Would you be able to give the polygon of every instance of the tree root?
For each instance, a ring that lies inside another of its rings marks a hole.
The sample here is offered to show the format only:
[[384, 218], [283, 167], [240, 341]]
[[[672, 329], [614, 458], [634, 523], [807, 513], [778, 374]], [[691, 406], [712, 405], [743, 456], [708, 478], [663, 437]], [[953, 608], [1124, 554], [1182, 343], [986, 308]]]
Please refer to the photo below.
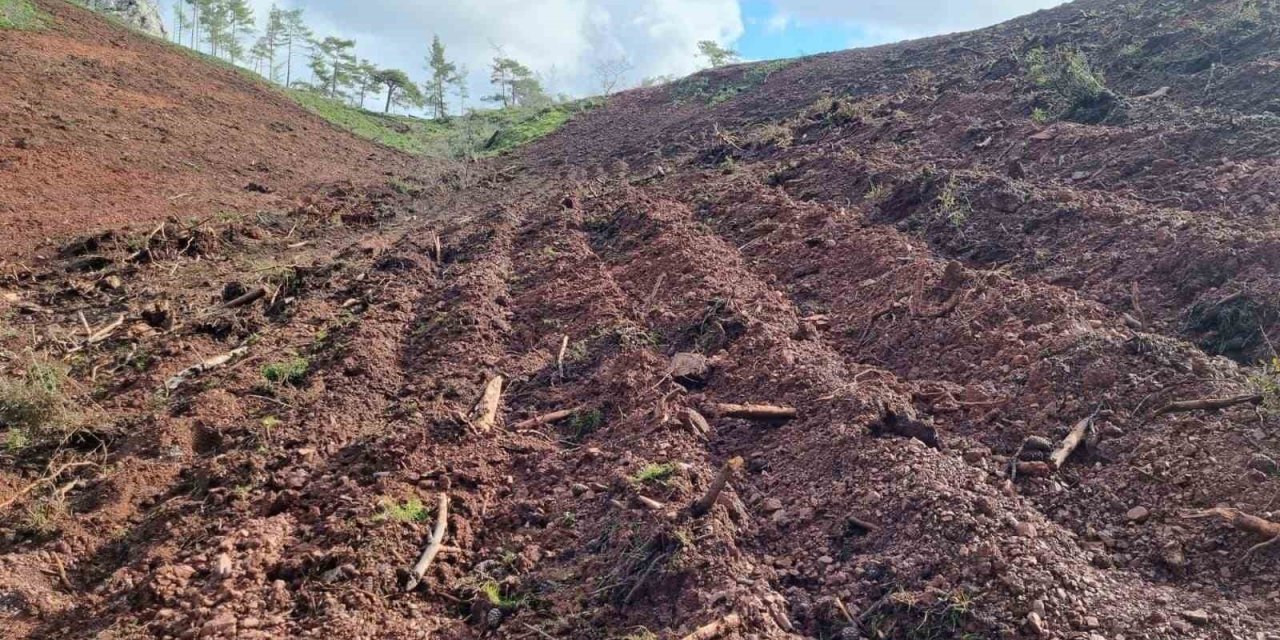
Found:
[[699, 627], [691, 633], [683, 637], [682, 640], [713, 640], [741, 626], [741, 618], [737, 613], [732, 613], [720, 619]]
[[581, 406], [573, 408], [551, 412], [517, 423], [512, 428], [517, 431], [527, 429], [546, 424], [551, 424], [563, 420], [572, 416], [582, 410]]
[[765, 422], [778, 422], [790, 420], [797, 416], [797, 410], [793, 408], [767, 405], [748, 405], [722, 403], [709, 406], [715, 416], [727, 418], [734, 418]]
[[1264, 399], [1262, 394], [1246, 394], [1224, 398], [1208, 398], [1173, 402], [1159, 409], [1154, 413], [1153, 417], [1158, 417], [1165, 414], [1195, 411], [1200, 410], [1218, 410], [1242, 404], [1260, 404]]
[[443, 546], [443, 542], [447, 529], [449, 499], [447, 493], [443, 492], [440, 494], [437, 515], [437, 519], [431, 539], [415, 564], [409, 571], [409, 578], [406, 583], [405, 591], [409, 592], [413, 590], [421, 583], [422, 579], [430, 565]]
[[1246, 513], [1234, 508], [1219, 507], [1184, 515], [1185, 519], [1196, 519], [1216, 517], [1222, 520], [1237, 530], [1263, 537], [1267, 540], [1255, 545], [1246, 551], [1241, 560], [1247, 559], [1255, 553], [1271, 546], [1280, 544], [1280, 524]]
[[696, 517], [704, 515], [712, 509], [721, 493], [734, 473], [743, 467], [745, 461], [740, 457], [734, 457], [727, 461], [722, 468], [706, 493], [691, 506], [691, 513]]

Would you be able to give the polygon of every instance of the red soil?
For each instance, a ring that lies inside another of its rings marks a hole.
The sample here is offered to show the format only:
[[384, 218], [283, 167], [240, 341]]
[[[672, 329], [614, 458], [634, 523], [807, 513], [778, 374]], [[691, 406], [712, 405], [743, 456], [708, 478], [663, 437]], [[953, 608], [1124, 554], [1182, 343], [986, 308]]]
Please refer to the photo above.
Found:
[[[46, 239], [211, 212], [278, 208], [300, 194], [308, 185], [336, 179], [368, 180], [404, 165], [401, 155], [336, 130], [248, 74], [216, 65], [168, 43], [123, 30], [72, 4], [50, 0], [36, 3], [55, 20], [49, 30], [0, 33], [0, 159], [0, 259], [26, 253]], [[271, 195], [244, 189], [252, 182], [269, 188]]]
[[[1275, 280], [1273, 216], [1236, 210], [1275, 186], [1271, 98], [1252, 86], [1276, 51], [1275, 7], [1264, 3], [1261, 23], [1217, 22], [1239, 3], [1158, 1], [1127, 8], [1087, 1], [973, 34], [805, 59], [756, 82], [740, 67], [694, 77], [708, 92], [747, 87], [730, 100], [692, 99], [688, 84], [623, 94], [523, 153], [460, 176], [418, 176], [419, 194], [338, 185], [317, 189], [299, 205], [254, 216], [80, 242], [5, 282], [15, 328], [1, 342], [4, 372], [18, 375], [33, 357], [67, 362], [72, 395], [94, 419], [82, 430], [2, 454], [0, 493], [16, 507], [0, 514], [0, 610], [13, 637], [679, 638], [714, 620], [739, 616], [720, 638], [1274, 638], [1280, 623], [1278, 554], [1253, 532], [1193, 514], [1221, 505], [1280, 522], [1274, 375], [1207, 352], [1193, 340], [1249, 363], [1265, 345]], [[1108, 73], [1112, 88], [1128, 96], [1170, 85], [1166, 98], [1126, 101], [1122, 120], [1038, 125], [1030, 117], [1038, 94], [1006, 52], [1070, 42], [1111, 66], [1130, 39], [1150, 49], [1146, 68]], [[451, 498], [445, 546], [416, 590], [404, 592], [405, 572], [429, 540], [439, 493]], [[795, 420], [761, 424], [712, 414], [715, 403], [773, 403], [797, 409]], [[1267, 401], [1207, 412], [1161, 413], [1167, 402], [1261, 390]], [[466, 418], [495, 374], [506, 380], [496, 429], [482, 432]], [[734, 457], [747, 462], [707, 515], [688, 509]], [[1037, 463], [1085, 417], [1093, 426], [1059, 471]], [[243, 356], [166, 390], [166, 382], [191, 365], [243, 346]], [[711, 367], [696, 383], [672, 379], [673, 355], [702, 353]], [[1230, 38], [1211, 80], [1193, 55], [1216, 37]], [[270, 382], [266, 366], [301, 356], [309, 366], [296, 380]], [[259, 285], [268, 295], [241, 308], [219, 308], [223, 301]], [[571, 420], [516, 428], [529, 417], [580, 407]], [[86, 335], [124, 315], [124, 326], [90, 346]], [[1198, 40], [1169, 35], [1226, 23]], [[708, 415], [706, 432], [690, 423], [690, 409]]]

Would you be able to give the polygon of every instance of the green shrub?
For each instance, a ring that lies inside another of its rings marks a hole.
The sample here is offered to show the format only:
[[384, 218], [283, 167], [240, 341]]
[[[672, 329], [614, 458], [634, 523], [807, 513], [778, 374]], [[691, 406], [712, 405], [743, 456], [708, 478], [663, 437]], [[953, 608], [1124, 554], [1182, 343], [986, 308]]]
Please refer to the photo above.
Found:
[[266, 380], [275, 384], [287, 384], [297, 386], [304, 380], [309, 368], [309, 362], [306, 358], [296, 357], [291, 359], [266, 365], [262, 368], [261, 373]]
[[24, 376], [15, 380], [0, 380], [0, 425], [8, 428], [4, 441], [9, 449], [17, 449], [52, 438], [60, 438], [73, 431], [81, 425], [83, 417], [65, 394], [66, 371], [56, 365], [42, 362], [33, 362], [28, 368]]
[[1023, 63], [1026, 79], [1033, 86], [1045, 92], [1050, 103], [1049, 107], [1057, 113], [1057, 117], [1083, 123], [1094, 124], [1104, 121], [1119, 105], [1119, 98], [1107, 88], [1103, 76], [1092, 68], [1086, 56], [1078, 50], [1061, 46], [1049, 52], [1042, 48], [1033, 49], [1024, 54]]
[[0, 29], [32, 30], [41, 29], [47, 24], [48, 16], [35, 7], [29, 0], [0, 0]]
[[677, 468], [674, 463], [649, 463], [638, 472], [630, 479], [637, 484], [658, 483], [665, 484], [667, 480], [675, 474]]

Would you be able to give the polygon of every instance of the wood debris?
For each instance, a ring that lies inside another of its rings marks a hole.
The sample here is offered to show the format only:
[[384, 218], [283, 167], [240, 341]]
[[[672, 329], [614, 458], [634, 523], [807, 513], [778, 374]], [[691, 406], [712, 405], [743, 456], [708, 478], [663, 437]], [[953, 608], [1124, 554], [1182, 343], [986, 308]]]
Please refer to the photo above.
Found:
[[1263, 549], [1280, 543], [1280, 524], [1244, 512], [1234, 508], [1219, 507], [1184, 515], [1188, 519], [1197, 519], [1215, 517], [1220, 518], [1235, 529], [1265, 538], [1264, 542], [1255, 545], [1245, 552], [1245, 558]]
[[740, 457], [733, 457], [724, 464], [706, 493], [691, 506], [691, 511], [694, 516], [702, 516], [709, 512], [715, 504], [719, 496], [732, 476], [744, 466], [744, 460]]
[[775, 422], [786, 421], [797, 417], [798, 413], [796, 409], [788, 407], [757, 404], [743, 404], [717, 403], [710, 406], [711, 413], [716, 416], [726, 418], [732, 418], [765, 422]]
[[722, 618], [697, 628], [696, 630], [682, 638], [682, 640], [713, 640], [720, 637], [726, 633], [734, 630], [741, 626], [741, 618], [737, 613], [732, 613]]
[[1166, 414], [1202, 410], [1218, 410], [1242, 404], [1260, 404], [1264, 398], [1262, 394], [1245, 394], [1231, 397], [1219, 398], [1209, 398], [1172, 402], [1156, 411], [1153, 417], [1158, 417]]
[[487, 384], [480, 399], [471, 412], [470, 422], [476, 430], [482, 433], [490, 431], [496, 422], [501, 399], [502, 388], [504, 380], [502, 376], [498, 375], [491, 379]]
[[409, 571], [409, 578], [405, 587], [406, 592], [414, 590], [420, 583], [431, 563], [442, 548], [447, 529], [449, 498], [447, 493], [442, 492], [439, 497], [437, 513], [437, 518], [433, 532], [428, 544], [414, 565]]

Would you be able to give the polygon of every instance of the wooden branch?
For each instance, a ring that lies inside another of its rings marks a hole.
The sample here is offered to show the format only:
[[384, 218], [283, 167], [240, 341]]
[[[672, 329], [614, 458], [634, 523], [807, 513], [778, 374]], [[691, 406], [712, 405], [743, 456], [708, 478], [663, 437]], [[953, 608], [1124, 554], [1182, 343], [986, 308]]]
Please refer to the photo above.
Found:
[[522, 430], [532, 428], [541, 425], [554, 423], [572, 416], [582, 410], [583, 406], [578, 406], [573, 408], [551, 412], [518, 423], [513, 426], [514, 430]]
[[748, 405], [721, 403], [711, 405], [712, 413], [720, 417], [769, 422], [774, 422], [790, 420], [797, 416], [797, 410], [793, 408], [767, 405]]
[[1233, 508], [1218, 507], [1190, 514], [1184, 515], [1185, 519], [1196, 519], [1218, 517], [1237, 530], [1263, 537], [1265, 541], [1253, 546], [1244, 554], [1245, 558], [1262, 549], [1280, 543], [1280, 524], [1254, 516]]
[[1079, 420], [1069, 433], [1052, 453], [1049, 458], [1049, 463], [1052, 469], [1056, 470], [1061, 468], [1065, 463], [1066, 459], [1078, 448], [1092, 424], [1093, 415]]
[[228, 302], [223, 305], [222, 309], [232, 309], [246, 306], [265, 296], [267, 292], [264, 287], [257, 287]]
[[697, 411], [691, 408], [686, 408], [683, 412], [684, 423], [698, 435], [704, 437], [709, 436], [711, 429], [709, 424], [705, 417]]
[[499, 374], [488, 382], [480, 399], [473, 409], [471, 422], [476, 429], [482, 433], [490, 431], [493, 427], [496, 421], [500, 403], [504, 378]]
[[87, 339], [87, 344], [96, 344], [105, 340], [117, 329], [124, 324], [125, 318], [125, 314], [121, 314], [116, 320], [96, 332]]
[[15, 494], [0, 504], [0, 512], [11, 506], [24, 496], [46, 482], [52, 481], [65, 472], [71, 469], [83, 466], [91, 466], [96, 464], [89, 461], [78, 461], [64, 464], [54, 471], [45, 475], [21, 489]]
[[449, 498], [447, 493], [443, 492], [440, 494], [437, 514], [437, 518], [433, 533], [428, 545], [424, 550], [415, 564], [410, 570], [410, 577], [405, 588], [406, 592], [412, 591], [421, 583], [422, 579], [430, 565], [443, 546], [443, 541], [447, 531], [447, 525]]
[[713, 640], [741, 626], [741, 618], [737, 613], [732, 613], [720, 619], [707, 624], [698, 628], [691, 633], [683, 637], [682, 640]]
[[177, 373], [166, 381], [165, 386], [167, 390], [172, 391], [176, 389], [189, 377], [220, 366], [241, 355], [248, 351], [248, 347], [240, 347], [225, 354], [219, 355], [187, 368]]
[[564, 375], [564, 359], [567, 347], [569, 343], [569, 336], [564, 333], [557, 357], [557, 370], [559, 378], [563, 381]]
[[732, 476], [744, 466], [744, 460], [740, 457], [733, 457], [724, 464], [706, 493], [691, 506], [691, 512], [696, 518], [709, 513], [723, 490]]
[[658, 501], [643, 495], [637, 495], [636, 499], [642, 506], [655, 511], [665, 508], [664, 504]]
[[1258, 404], [1262, 402], [1263, 394], [1247, 394], [1223, 398], [1209, 398], [1193, 400], [1172, 402], [1156, 411], [1153, 417], [1158, 417], [1165, 414], [1203, 410], [1218, 410], [1242, 404]]

